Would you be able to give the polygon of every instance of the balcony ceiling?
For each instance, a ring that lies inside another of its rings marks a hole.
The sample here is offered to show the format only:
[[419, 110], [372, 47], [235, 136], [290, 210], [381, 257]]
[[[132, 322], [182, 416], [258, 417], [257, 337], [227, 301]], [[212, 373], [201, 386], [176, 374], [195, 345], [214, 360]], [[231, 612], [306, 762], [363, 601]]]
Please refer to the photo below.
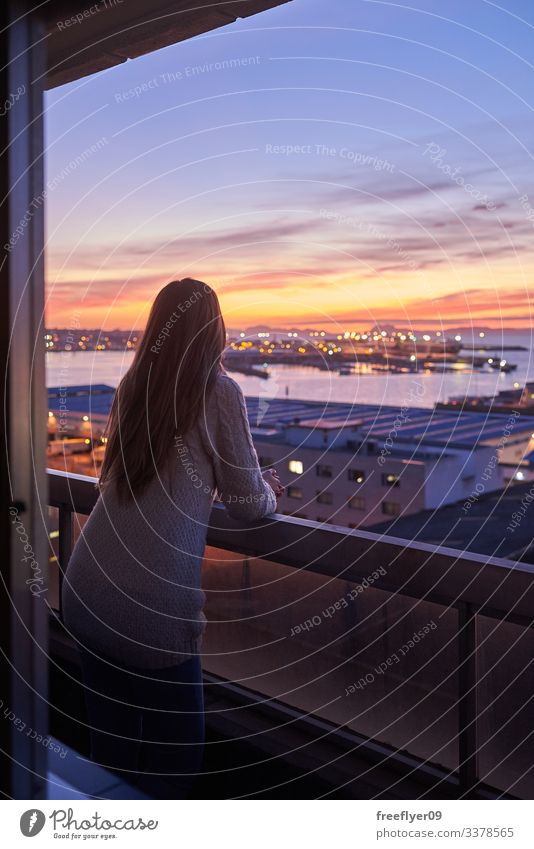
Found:
[[[142, 0], [74, 0], [53, 0], [43, 7], [46, 15], [48, 63], [46, 88], [53, 88], [90, 74], [101, 71], [126, 61], [228, 24], [234, 21], [283, 4], [289, 0], [227, 0], [206, 2], [195, 0], [153, 0], [148, 4]], [[84, 16], [80, 21], [74, 20], [78, 14]]]

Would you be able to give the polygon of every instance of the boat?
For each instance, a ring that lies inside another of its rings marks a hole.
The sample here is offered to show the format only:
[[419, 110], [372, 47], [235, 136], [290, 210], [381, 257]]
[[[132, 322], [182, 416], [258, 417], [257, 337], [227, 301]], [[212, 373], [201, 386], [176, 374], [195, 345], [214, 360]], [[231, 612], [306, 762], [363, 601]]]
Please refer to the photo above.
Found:
[[491, 358], [487, 361], [491, 369], [502, 371], [500, 372], [508, 373], [517, 369], [517, 364], [509, 363], [506, 359], [496, 360]]

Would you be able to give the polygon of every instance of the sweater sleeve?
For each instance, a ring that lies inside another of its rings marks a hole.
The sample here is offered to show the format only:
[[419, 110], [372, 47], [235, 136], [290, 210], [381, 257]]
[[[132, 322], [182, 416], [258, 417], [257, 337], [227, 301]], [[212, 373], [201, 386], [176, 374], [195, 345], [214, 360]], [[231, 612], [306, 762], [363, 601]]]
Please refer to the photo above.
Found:
[[241, 388], [233, 379], [224, 374], [217, 379], [210, 407], [210, 425], [207, 430], [218, 495], [231, 516], [250, 521], [257, 520], [275, 512], [277, 503], [273, 490], [263, 479], [250, 431], [244, 398]]

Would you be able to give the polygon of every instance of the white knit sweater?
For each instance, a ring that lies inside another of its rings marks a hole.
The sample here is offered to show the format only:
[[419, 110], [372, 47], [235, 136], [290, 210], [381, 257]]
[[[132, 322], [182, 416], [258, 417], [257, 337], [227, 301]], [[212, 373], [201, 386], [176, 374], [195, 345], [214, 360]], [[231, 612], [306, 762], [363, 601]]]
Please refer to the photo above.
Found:
[[243, 394], [238, 384], [222, 372], [208, 398], [201, 419], [183, 441], [177, 440], [171, 450], [168, 464], [137, 499], [120, 503], [112, 486], [106, 487], [102, 492], [75, 546], [64, 578], [62, 599], [64, 622], [71, 633], [80, 643], [117, 661], [140, 668], [160, 668], [176, 664], [199, 652], [206, 621], [203, 611], [205, 596], [201, 588], [201, 567], [209, 518], [215, 490], [232, 516], [253, 522], [276, 511], [276, 499], [271, 487], [263, 480], [250, 433]]

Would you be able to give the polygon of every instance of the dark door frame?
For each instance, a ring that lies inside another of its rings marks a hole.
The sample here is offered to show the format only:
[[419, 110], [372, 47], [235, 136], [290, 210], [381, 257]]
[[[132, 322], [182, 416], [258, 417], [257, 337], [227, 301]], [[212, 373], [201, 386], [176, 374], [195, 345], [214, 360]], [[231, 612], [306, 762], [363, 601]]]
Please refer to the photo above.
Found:
[[0, 525], [0, 756], [3, 762], [0, 772], [0, 791], [2, 798], [28, 799], [43, 798], [46, 793], [47, 748], [35, 738], [47, 735], [47, 579], [48, 551], [45, 461], [47, 411], [43, 323], [44, 298], [43, 153], [43, 91], [46, 73], [44, 28], [38, 14], [28, 2], [4, 0], [0, 10], [0, 151], [1, 194], [0, 199], [0, 354], [3, 402], [1, 412], [4, 437], [1, 462], [2, 514]]

